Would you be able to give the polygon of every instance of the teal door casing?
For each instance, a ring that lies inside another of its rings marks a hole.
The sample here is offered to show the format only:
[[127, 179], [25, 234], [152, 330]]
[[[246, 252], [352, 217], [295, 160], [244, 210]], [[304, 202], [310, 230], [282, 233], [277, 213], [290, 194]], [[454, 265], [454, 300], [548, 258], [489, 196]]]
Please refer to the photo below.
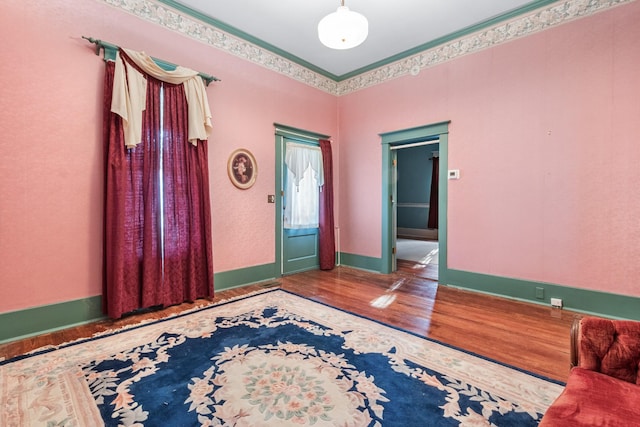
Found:
[[397, 215], [397, 208], [398, 194], [397, 190], [398, 174], [397, 152], [394, 150], [390, 152], [391, 162], [391, 168], [390, 172], [391, 176], [391, 196], [390, 200], [391, 210], [391, 229], [394, 230], [391, 237], [391, 271], [397, 271], [397, 258], [396, 254], [397, 244], [397, 232], [396, 234], [398, 220]]

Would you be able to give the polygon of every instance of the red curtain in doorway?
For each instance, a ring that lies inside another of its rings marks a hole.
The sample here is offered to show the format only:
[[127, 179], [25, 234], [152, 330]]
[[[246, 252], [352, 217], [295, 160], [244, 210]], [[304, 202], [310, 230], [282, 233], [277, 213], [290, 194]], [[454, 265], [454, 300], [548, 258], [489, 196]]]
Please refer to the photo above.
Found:
[[429, 211], [427, 228], [432, 229], [438, 229], [438, 204], [439, 172], [439, 157], [433, 157], [431, 186], [429, 207]]
[[[122, 118], [111, 111], [111, 102], [115, 65], [109, 60], [106, 64], [103, 129], [104, 136], [105, 176], [103, 300], [104, 311], [109, 317], [116, 318], [137, 309], [155, 306], [166, 306], [213, 295], [213, 274], [208, 173], [207, 142], [199, 140], [197, 145], [189, 144], [187, 136], [187, 106], [183, 85], [171, 85], [147, 76], [146, 108], [143, 113], [142, 142], [134, 148], [125, 147]], [[160, 125], [160, 91], [164, 91], [164, 127]]]
[[332, 156], [331, 143], [327, 140], [319, 140], [320, 147], [323, 159], [324, 184], [320, 191], [319, 210], [319, 242], [320, 270], [332, 270], [335, 266], [335, 231], [334, 222], [333, 177]]

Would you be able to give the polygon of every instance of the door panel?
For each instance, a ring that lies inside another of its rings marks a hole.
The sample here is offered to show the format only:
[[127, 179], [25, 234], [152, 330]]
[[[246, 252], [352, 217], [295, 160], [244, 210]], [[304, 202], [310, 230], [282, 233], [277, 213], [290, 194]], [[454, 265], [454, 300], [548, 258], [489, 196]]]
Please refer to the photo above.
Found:
[[317, 268], [319, 267], [318, 238], [318, 228], [312, 229], [284, 229], [283, 256], [283, 274], [289, 274], [301, 271]]

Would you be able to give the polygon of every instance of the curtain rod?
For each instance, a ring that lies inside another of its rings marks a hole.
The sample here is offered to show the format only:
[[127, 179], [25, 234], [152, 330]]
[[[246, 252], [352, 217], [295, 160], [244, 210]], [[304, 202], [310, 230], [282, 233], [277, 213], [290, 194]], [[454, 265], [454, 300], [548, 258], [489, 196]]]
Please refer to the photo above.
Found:
[[[120, 47], [111, 43], [100, 40], [90, 37], [82, 36], [82, 38], [96, 45], [96, 55], [100, 55], [100, 49], [104, 49], [104, 60], [115, 60], [116, 54]], [[166, 71], [170, 71], [176, 68], [177, 65], [157, 58], [151, 57], [155, 63]], [[221, 81], [220, 79], [214, 76], [200, 72], [198, 75], [204, 80], [207, 86], [213, 81]]]

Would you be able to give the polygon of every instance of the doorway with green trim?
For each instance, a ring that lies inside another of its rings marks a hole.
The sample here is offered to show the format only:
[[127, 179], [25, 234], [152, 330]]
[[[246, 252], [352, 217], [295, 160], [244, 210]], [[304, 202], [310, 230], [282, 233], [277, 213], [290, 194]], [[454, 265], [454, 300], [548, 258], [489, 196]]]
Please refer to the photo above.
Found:
[[330, 138], [327, 136], [275, 123], [276, 161], [276, 188], [278, 192], [276, 200], [276, 276], [287, 275], [319, 268], [319, 249], [318, 230], [317, 226], [291, 226], [288, 216], [290, 211], [292, 197], [291, 190], [287, 191], [287, 185], [290, 178], [285, 161], [288, 146], [307, 147], [313, 150], [319, 146], [318, 140]]
[[434, 124], [380, 134], [382, 141], [382, 243], [381, 272], [386, 273], [396, 271], [397, 267], [396, 253], [397, 249], [398, 222], [398, 190], [397, 186], [398, 174], [398, 150], [438, 144], [439, 167], [438, 178], [438, 230], [437, 235], [439, 251], [437, 251], [438, 277], [440, 277], [440, 271], [446, 267], [447, 227], [446, 214], [447, 188], [448, 138], [448, 121]]

